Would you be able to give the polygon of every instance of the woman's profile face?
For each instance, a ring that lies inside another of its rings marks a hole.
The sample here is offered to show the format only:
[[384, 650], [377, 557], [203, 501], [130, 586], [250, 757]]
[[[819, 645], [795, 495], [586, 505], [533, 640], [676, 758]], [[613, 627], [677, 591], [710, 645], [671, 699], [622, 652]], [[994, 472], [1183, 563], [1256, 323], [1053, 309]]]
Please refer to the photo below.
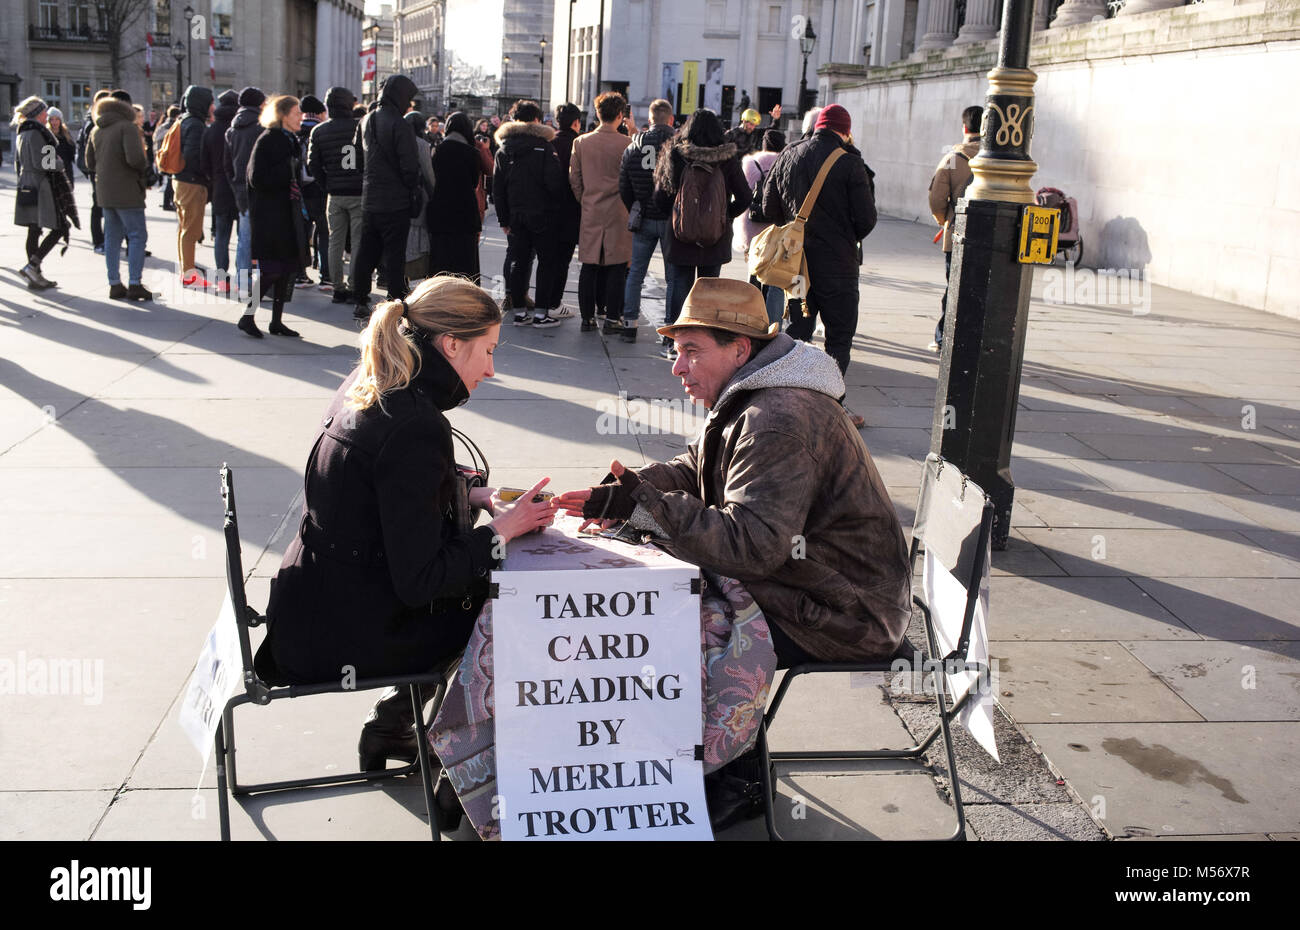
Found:
[[297, 133], [301, 126], [303, 115], [299, 105], [294, 105], [292, 109], [282, 118], [282, 126], [291, 132]]
[[438, 346], [460, 378], [470, 393], [484, 380], [494, 375], [493, 353], [498, 343], [500, 331], [500, 324], [494, 324], [483, 335], [467, 340], [444, 336], [438, 338]]

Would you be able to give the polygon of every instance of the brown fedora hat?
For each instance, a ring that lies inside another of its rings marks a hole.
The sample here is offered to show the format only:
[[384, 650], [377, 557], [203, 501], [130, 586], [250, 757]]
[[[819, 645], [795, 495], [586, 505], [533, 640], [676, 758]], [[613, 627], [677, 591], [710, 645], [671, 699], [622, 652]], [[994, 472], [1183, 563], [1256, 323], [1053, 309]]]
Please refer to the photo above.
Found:
[[696, 280], [685, 300], [681, 313], [675, 322], [657, 329], [658, 334], [671, 336], [673, 330], [688, 327], [701, 327], [725, 330], [759, 340], [773, 339], [780, 331], [780, 323], [769, 323], [764, 299], [760, 291], [747, 282], [723, 278], [704, 277]]

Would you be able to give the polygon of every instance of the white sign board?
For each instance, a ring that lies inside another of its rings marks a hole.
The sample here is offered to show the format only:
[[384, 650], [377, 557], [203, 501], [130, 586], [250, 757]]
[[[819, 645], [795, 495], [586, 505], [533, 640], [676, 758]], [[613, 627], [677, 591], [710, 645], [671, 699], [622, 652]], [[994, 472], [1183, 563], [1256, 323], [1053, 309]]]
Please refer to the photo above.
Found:
[[703, 763], [699, 758], [703, 735], [699, 594], [690, 593], [697, 568], [636, 568], [495, 572], [500, 592], [492, 607], [498, 808], [503, 840], [709, 840], [711, 833], [703, 790]]
[[205, 768], [213, 747], [215, 732], [225, 706], [236, 687], [242, 683], [243, 663], [232, 602], [227, 592], [217, 620], [207, 637], [187, 687], [179, 715], [179, 723], [203, 759]]

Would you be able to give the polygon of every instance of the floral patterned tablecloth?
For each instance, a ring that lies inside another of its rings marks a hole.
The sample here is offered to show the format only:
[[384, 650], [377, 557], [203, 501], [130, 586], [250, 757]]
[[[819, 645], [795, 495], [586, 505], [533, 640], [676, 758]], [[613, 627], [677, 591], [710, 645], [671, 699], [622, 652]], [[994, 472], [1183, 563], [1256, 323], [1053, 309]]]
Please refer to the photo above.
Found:
[[[767, 624], [760, 610], [738, 581], [706, 572], [701, 605], [701, 670], [703, 679], [704, 771], [710, 773], [752, 747], [777, 663]], [[429, 744], [442, 763], [471, 823], [483, 839], [499, 839], [494, 743], [495, 737], [492, 648], [492, 601], [488, 600], [480, 613], [449, 693], [428, 731]], [[504, 571], [530, 571], [552, 569], [601, 569], [670, 564], [677, 561], [654, 546], [633, 546], [615, 540], [578, 534], [579, 518], [558, 517], [554, 527], [510, 544]]]

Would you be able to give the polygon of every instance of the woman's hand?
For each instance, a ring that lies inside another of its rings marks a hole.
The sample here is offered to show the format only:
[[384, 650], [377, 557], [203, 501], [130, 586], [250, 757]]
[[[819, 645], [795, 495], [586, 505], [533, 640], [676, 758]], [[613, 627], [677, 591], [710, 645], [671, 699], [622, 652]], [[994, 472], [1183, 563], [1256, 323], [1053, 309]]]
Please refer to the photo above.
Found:
[[486, 509], [494, 517], [502, 503], [496, 495], [496, 488], [474, 487], [469, 490], [469, 502], [472, 508]]
[[532, 498], [551, 480], [547, 476], [511, 503], [502, 502], [498, 496], [494, 502], [497, 515], [489, 524], [497, 535], [507, 541], [553, 524], [555, 511], [550, 500], [535, 503]]

